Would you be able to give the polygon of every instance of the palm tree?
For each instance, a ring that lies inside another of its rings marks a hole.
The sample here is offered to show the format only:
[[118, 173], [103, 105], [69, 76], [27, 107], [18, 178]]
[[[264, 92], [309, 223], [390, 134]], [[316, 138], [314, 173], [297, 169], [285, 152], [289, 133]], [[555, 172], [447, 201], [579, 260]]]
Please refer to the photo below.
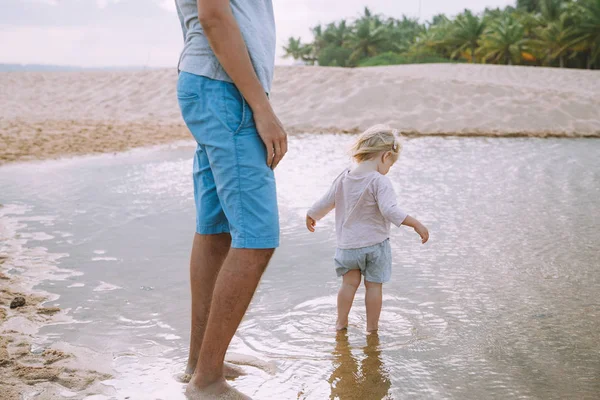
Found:
[[511, 65], [520, 61], [522, 57], [522, 53], [525, 47], [524, 30], [523, 26], [510, 14], [506, 14], [498, 20], [492, 22], [485, 32], [480, 42], [480, 47], [477, 52], [482, 55], [484, 60]]
[[426, 24], [430, 27], [442, 24], [449, 22], [449, 19], [443, 14], [438, 14], [433, 16], [431, 21]]
[[377, 27], [377, 23], [369, 18], [357, 21], [355, 30], [352, 34], [349, 39], [348, 45], [352, 52], [350, 56], [350, 61], [355, 64], [362, 59], [379, 54], [386, 41], [386, 35], [385, 26], [381, 25]]
[[531, 13], [539, 11], [540, 4], [540, 0], [517, 0], [517, 9], [521, 9], [527, 11], [525, 12]]
[[352, 31], [351, 27], [347, 24], [346, 20], [341, 20], [338, 24], [332, 23], [328, 24], [323, 34], [323, 39], [326, 44], [317, 54], [319, 65], [328, 66], [340, 66], [344, 67], [348, 66], [348, 62], [350, 54], [352, 51], [347, 48]]
[[390, 52], [403, 53], [407, 51], [414, 42], [418, 34], [424, 30], [424, 28], [417, 20], [408, 18], [404, 15], [401, 21], [393, 18], [388, 19], [385, 23], [386, 39], [386, 43], [382, 51]]
[[570, 39], [569, 35], [570, 31], [569, 24], [570, 22], [567, 14], [562, 14], [558, 20], [549, 23], [545, 26], [540, 26], [534, 31], [535, 37], [529, 41], [529, 45], [533, 50], [542, 55], [546, 62], [546, 65], [550, 65], [552, 61], [558, 58], [560, 68], [564, 68], [566, 55], [570, 51], [569, 47]]
[[522, 25], [524, 29], [524, 33], [525, 37], [531, 37], [535, 36], [535, 30], [541, 26], [545, 26], [547, 23], [540, 18], [539, 14], [530, 13], [523, 10], [518, 9], [512, 16]]
[[410, 48], [409, 53], [416, 56], [427, 55], [436, 55], [447, 58], [451, 58], [451, 54], [455, 51], [455, 47], [447, 42], [446, 39], [449, 35], [452, 27], [451, 21], [444, 17], [446, 19], [439, 19], [435, 25], [431, 25], [430, 28], [424, 31], [416, 37], [414, 44]]
[[323, 34], [323, 38], [327, 45], [335, 45], [339, 47], [343, 47], [347, 43], [352, 31], [348, 25], [346, 20], [341, 20], [338, 24], [334, 23], [328, 24]]
[[309, 56], [312, 50], [310, 45], [305, 45], [301, 43], [301, 37], [296, 38], [290, 37], [288, 40], [288, 45], [284, 47], [285, 55], [284, 53], [284, 58], [292, 57], [295, 60], [309, 61]]
[[572, 47], [583, 48], [588, 55], [587, 68], [590, 69], [594, 66], [600, 57], [600, 0], [580, 0], [573, 4], [576, 22], [569, 32], [571, 39], [566, 47]]
[[320, 24], [310, 29], [314, 38], [312, 46], [315, 53], [318, 54], [322, 48], [323, 49], [327, 44], [323, 32], [323, 28], [321, 24]]
[[470, 10], [465, 10], [463, 14], [458, 15], [452, 25], [449, 37], [446, 38], [447, 43], [458, 47], [452, 54], [453, 58], [465, 51], [470, 50], [471, 62], [476, 62], [475, 52], [478, 46], [478, 43], [485, 30], [486, 24], [484, 19], [472, 14]]
[[539, 10], [544, 21], [547, 22], [553, 22], [558, 20], [562, 15], [564, 10], [565, 0], [541, 0], [539, 4]]

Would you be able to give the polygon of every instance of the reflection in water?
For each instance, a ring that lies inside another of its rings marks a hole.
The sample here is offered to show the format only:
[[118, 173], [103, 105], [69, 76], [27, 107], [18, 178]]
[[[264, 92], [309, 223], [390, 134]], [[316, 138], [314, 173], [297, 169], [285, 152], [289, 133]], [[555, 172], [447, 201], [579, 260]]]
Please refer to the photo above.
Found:
[[334, 357], [334, 369], [328, 381], [331, 387], [330, 399], [348, 400], [357, 399], [381, 400], [387, 398], [391, 383], [389, 376], [381, 358], [381, 350], [379, 346], [379, 337], [377, 333], [367, 334], [367, 344], [363, 349], [364, 355], [359, 365], [357, 358], [353, 354], [348, 339], [347, 330], [337, 332], [335, 349], [333, 353]]

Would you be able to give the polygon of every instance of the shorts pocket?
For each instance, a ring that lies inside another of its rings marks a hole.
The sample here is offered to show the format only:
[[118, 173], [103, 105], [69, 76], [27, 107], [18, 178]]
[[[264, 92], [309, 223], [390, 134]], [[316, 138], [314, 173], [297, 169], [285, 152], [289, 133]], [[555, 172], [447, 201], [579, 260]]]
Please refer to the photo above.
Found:
[[233, 83], [224, 82], [224, 104], [226, 115], [226, 119], [228, 127], [232, 132], [233, 134], [237, 134], [243, 129], [249, 126], [252, 121], [251, 110], [247, 103], [239, 91]]
[[197, 77], [185, 72], [181, 72], [178, 78], [177, 87], [177, 97], [179, 102], [184, 102], [195, 101], [199, 99], [199, 96], [197, 92]]
[[191, 101], [195, 101], [199, 99], [199, 97], [198, 95], [194, 93], [178, 92], [177, 95], [178, 101], [181, 102]]

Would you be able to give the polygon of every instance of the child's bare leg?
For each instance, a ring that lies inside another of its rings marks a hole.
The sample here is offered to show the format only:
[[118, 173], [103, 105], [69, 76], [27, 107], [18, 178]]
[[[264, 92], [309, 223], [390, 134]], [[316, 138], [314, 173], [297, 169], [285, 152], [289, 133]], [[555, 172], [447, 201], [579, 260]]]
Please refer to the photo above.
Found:
[[336, 330], [341, 330], [347, 328], [348, 322], [348, 315], [352, 306], [355, 294], [361, 280], [361, 275], [360, 270], [349, 270], [343, 277], [343, 281], [338, 294], [337, 304], [338, 316], [336, 326]]
[[382, 305], [382, 284], [380, 283], [369, 282], [365, 280], [366, 293], [365, 298], [366, 311], [367, 319], [367, 332], [374, 332], [378, 330], [378, 324], [380, 316]]

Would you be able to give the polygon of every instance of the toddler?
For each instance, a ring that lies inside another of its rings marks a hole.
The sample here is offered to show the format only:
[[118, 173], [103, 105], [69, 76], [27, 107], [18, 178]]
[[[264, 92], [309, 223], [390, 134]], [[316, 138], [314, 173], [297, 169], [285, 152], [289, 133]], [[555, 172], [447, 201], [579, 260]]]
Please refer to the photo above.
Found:
[[394, 190], [391, 181], [385, 176], [397, 160], [401, 150], [401, 144], [397, 138], [394, 131], [378, 124], [361, 134], [352, 148], [352, 157], [357, 163], [355, 167], [345, 171], [336, 178], [328, 192], [311, 207], [306, 216], [306, 224], [309, 231], [314, 232], [316, 223], [335, 208], [337, 247], [334, 260], [338, 277], [344, 277], [337, 299], [337, 330], [347, 329], [348, 317], [356, 292], [363, 274], [366, 291], [365, 300], [368, 332], [377, 332], [382, 303], [382, 284], [390, 280], [392, 260], [389, 240], [391, 223], [399, 227], [405, 225], [413, 228], [420, 235], [422, 243], [426, 243], [429, 237], [428, 229], [416, 219], [408, 215], [398, 207]]

